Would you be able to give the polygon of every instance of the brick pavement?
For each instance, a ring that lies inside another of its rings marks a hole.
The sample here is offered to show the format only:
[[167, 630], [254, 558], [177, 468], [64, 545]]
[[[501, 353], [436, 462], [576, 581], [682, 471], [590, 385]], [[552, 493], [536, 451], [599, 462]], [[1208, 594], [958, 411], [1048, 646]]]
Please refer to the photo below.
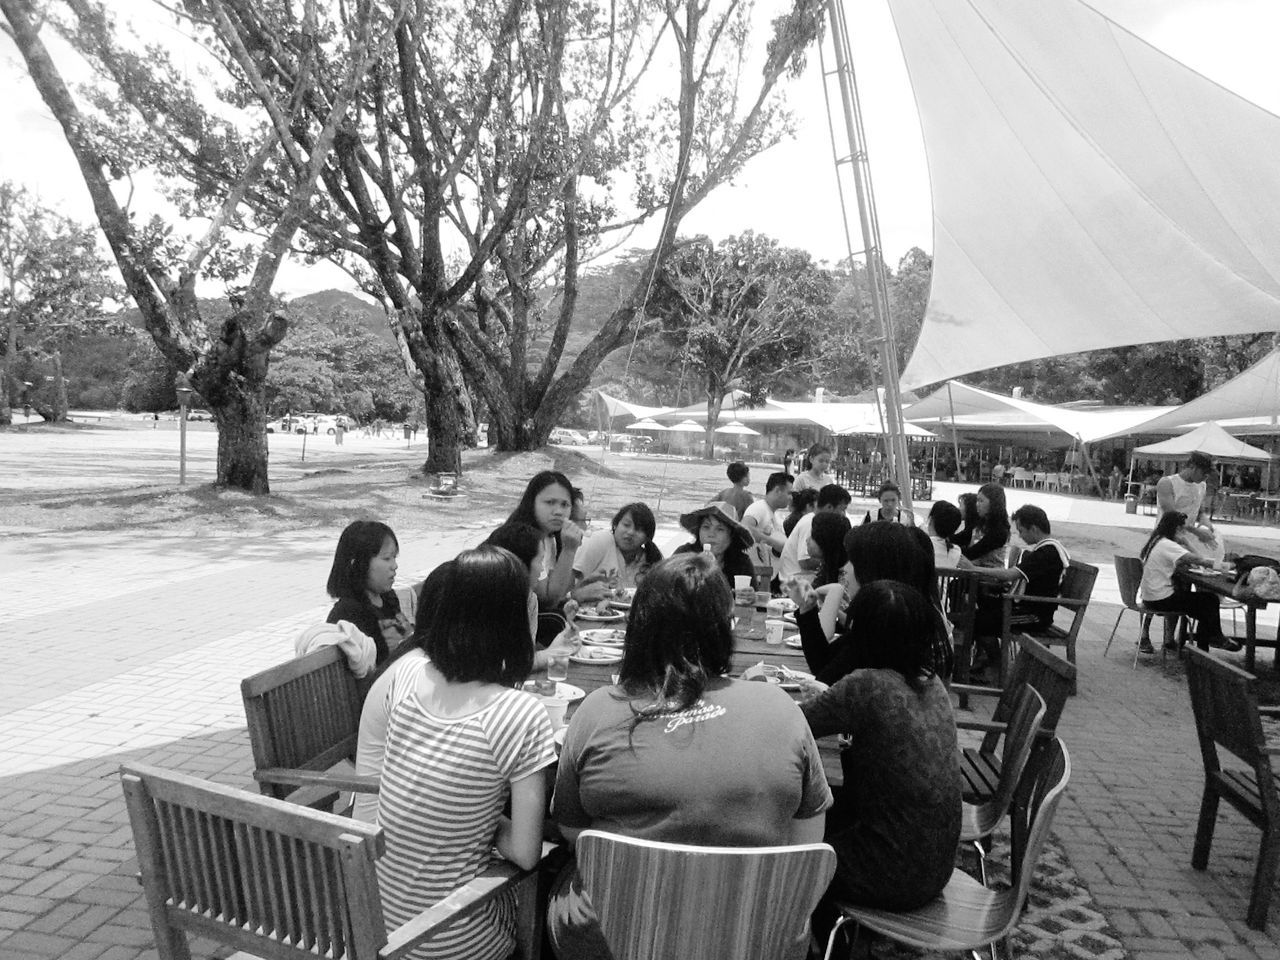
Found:
[[[260, 539], [138, 537], [121, 534], [0, 538], [0, 566], [23, 569], [23, 585], [55, 584], [48, 592], [18, 589], [0, 598], [0, 624], [9, 668], [0, 677], [0, 844], [0, 960], [51, 958], [130, 960], [155, 956], [139, 888], [133, 878], [132, 845], [116, 774], [120, 762], [141, 759], [241, 786], [249, 781], [250, 758], [238, 693], [239, 678], [290, 656], [298, 627], [324, 615], [322, 587], [332, 550], [332, 539], [308, 533]], [[1221, 816], [1209, 871], [1199, 875], [1188, 866], [1202, 777], [1181, 664], [1147, 661], [1130, 670], [1135, 619], [1129, 615], [1109, 659], [1102, 658], [1103, 641], [1117, 612], [1104, 585], [1087, 621], [1080, 650], [1081, 692], [1067, 707], [1060, 729], [1073, 754], [1074, 777], [1056, 827], [1070, 862], [1134, 958], [1280, 958], [1277, 935], [1251, 932], [1243, 922], [1259, 833], [1230, 811]], [[477, 517], [468, 529], [451, 534], [402, 532], [404, 572], [424, 570], [476, 539], [497, 518]], [[214, 956], [209, 944], [194, 944], [194, 957]]]

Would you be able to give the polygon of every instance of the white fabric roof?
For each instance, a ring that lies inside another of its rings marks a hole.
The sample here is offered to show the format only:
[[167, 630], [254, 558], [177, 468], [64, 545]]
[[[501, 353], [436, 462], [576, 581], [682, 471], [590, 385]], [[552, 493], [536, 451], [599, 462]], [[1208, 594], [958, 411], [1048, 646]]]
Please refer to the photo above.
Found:
[[603, 403], [610, 418], [629, 415], [638, 418], [653, 417], [671, 411], [672, 407], [652, 407], [640, 405], [609, 396], [600, 391], [596, 392]]
[[[874, 403], [820, 403], [779, 401], [769, 400], [768, 404], [796, 417], [811, 421], [838, 435], [884, 434], [886, 429], [878, 406]], [[903, 424], [907, 438], [920, 439], [934, 437], [932, 432], [909, 423]]]
[[1120, 407], [1096, 409], [1081, 409], [1043, 404], [993, 393], [954, 380], [932, 394], [907, 408], [903, 414], [911, 421], [950, 425], [954, 408], [956, 427], [990, 428], [997, 427], [1012, 430], [1025, 430], [1048, 425], [1087, 443], [1101, 438], [1133, 432], [1130, 427], [1172, 409], [1168, 407]]
[[934, 204], [934, 262], [931, 294], [919, 341], [902, 377], [905, 388], [1014, 362], [1119, 345], [1280, 328], [1280, 119], [1197, 74], [1076, 0], [889, 0], [919, 109]]
[[1217, 459], [1242, 460], [1271, 460], [1271, 455], [1266, 450], [1250, 445], [1231, 436], [1216, 423], [1208, 421], [1187, 434], [1167, 440], [1135, 448], [1134, 453], [1149, 456], [1177, 456], [1199, 451]]
[[1273, 351], [1234, 378], [1205, 394], [1162, 415], [1138, 425], [1128, 432], [1154, 433], [1171, 432], [1177, 428], [1207, 421], [1226, 423], [1235, 432], [1262, 433], [1280, 433], [1276, 420], [1280, 412], [1280, 351]]

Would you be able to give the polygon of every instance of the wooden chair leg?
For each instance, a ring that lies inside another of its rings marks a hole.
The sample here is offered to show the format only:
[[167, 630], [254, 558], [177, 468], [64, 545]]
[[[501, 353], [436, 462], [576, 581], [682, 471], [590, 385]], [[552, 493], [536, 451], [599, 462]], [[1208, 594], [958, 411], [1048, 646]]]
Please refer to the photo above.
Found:
[[1262, 842], [1246, 922], [1251, 928], [1262, 931], [1266, 929], [1267, 917], [1278, 865], [1280, 865], [1280, 835], [1273, 827], [1263, 831]]
[[1192, 864], [1193, 869], [1206, 870], [1208, 862], [1219, 805], [1219, 795], [1206, 784], [1202, 800], [1198, 823], [1193, 847]]

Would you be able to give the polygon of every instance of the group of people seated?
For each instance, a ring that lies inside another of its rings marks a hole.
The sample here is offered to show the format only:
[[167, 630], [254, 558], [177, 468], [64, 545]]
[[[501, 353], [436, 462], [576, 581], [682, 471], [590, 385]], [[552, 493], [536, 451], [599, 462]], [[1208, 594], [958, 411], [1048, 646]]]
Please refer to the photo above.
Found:
[[[574, 515], [574, 488], [562, 473], [536, 475], [508, 519], [480, 544], [437, 566], [418, 589], [411, 623], [394, 591], [398, 542], [389, 527], [370, 521], [355, 522], [341, 536], [329, 584], [336, 601], [330, 617], [352, 622], [378, 645], [378, 666], [361, 715], [356, 772], [379, 776], [380, 791], [358, 798], [355, 814], [383, 826], [387, 850], [378, 867], [388, 922], [401, 923], [485, 870], [492, 846], [514, 863], [532, 868], [548, 835], [572, 845], [582, 829], [595, 828], [653, 840], [733, 847], [827, 841], [838, 851], [837, 877], [813, 924], [821, 937], [834, 898], [891, 909], [917, 908], [939, 894], [955, 864], [962, 808], [956, 728], [946, 684], [953, 668], [950, 630], [938, 591], [938, 564], [991, 563], [1011, 533], [1001, 488], [982, 488], [969, 523], [956, 505], [938, 503], [922, 525], [901, 506], [897, 490], [886, 484], [878, 506], [851, 524], [848, 493], [829, 481], [814, 488], [813, 511], [775, 523], [794, 481], [784, 472], [770, 476], [765, 496], [740, 513], [722, 498], [679, 518], [693, 539], [665, 559], [655, 545], [654, 513], [643, 503], [626, 504], [607, 528], [586, 537]], [[779, 571], [776, 587], [795, 602], [804, 656], [813, 675], [798, 702], [780, 688], [732, 677], [734, 577], [752, 577], [752, 590], [769, 588], [756, 577], [755, 551], [782, 552], [798, 537], [795, 575]], [[588, 693], [570, 720], [558, 759], [548, 712], [523, 685], [553, 653], [577, 650], [574, 609], [620, 586], [635, 587], [616, 682]], [[609, 957], [586, 893], [571, 860], [553, 886], [548, 909], [548, 936], [560, 958]], [[499, 958], [514, 949], [508, 905], [499, 901], [445, 931], [421, 956]], [[815, 740], [843, 734], [843, 785], [829, 785]], [[1034, 580], [1065, 554], [1051, 546], [1009, 575]], [[1044, 514], [1018, 512], [1014, 518], [1032, 548]]]

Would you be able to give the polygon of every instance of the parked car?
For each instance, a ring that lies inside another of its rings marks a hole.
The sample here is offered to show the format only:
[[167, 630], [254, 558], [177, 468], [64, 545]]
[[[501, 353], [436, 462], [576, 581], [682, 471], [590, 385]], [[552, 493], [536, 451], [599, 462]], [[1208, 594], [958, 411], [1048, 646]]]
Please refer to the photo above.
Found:
[[304, 434], [310, 432], [309, 423], [300, 417], [285, 417], [267, 422], [266, 429], [267, 434], [280, 433], [289, 433]]
[[590, 445], [587, 437], [579, 431], [565, 428], [555, 428], [551, 431], [549, 442], [553, 444], [564, 445], [581, 446]]

